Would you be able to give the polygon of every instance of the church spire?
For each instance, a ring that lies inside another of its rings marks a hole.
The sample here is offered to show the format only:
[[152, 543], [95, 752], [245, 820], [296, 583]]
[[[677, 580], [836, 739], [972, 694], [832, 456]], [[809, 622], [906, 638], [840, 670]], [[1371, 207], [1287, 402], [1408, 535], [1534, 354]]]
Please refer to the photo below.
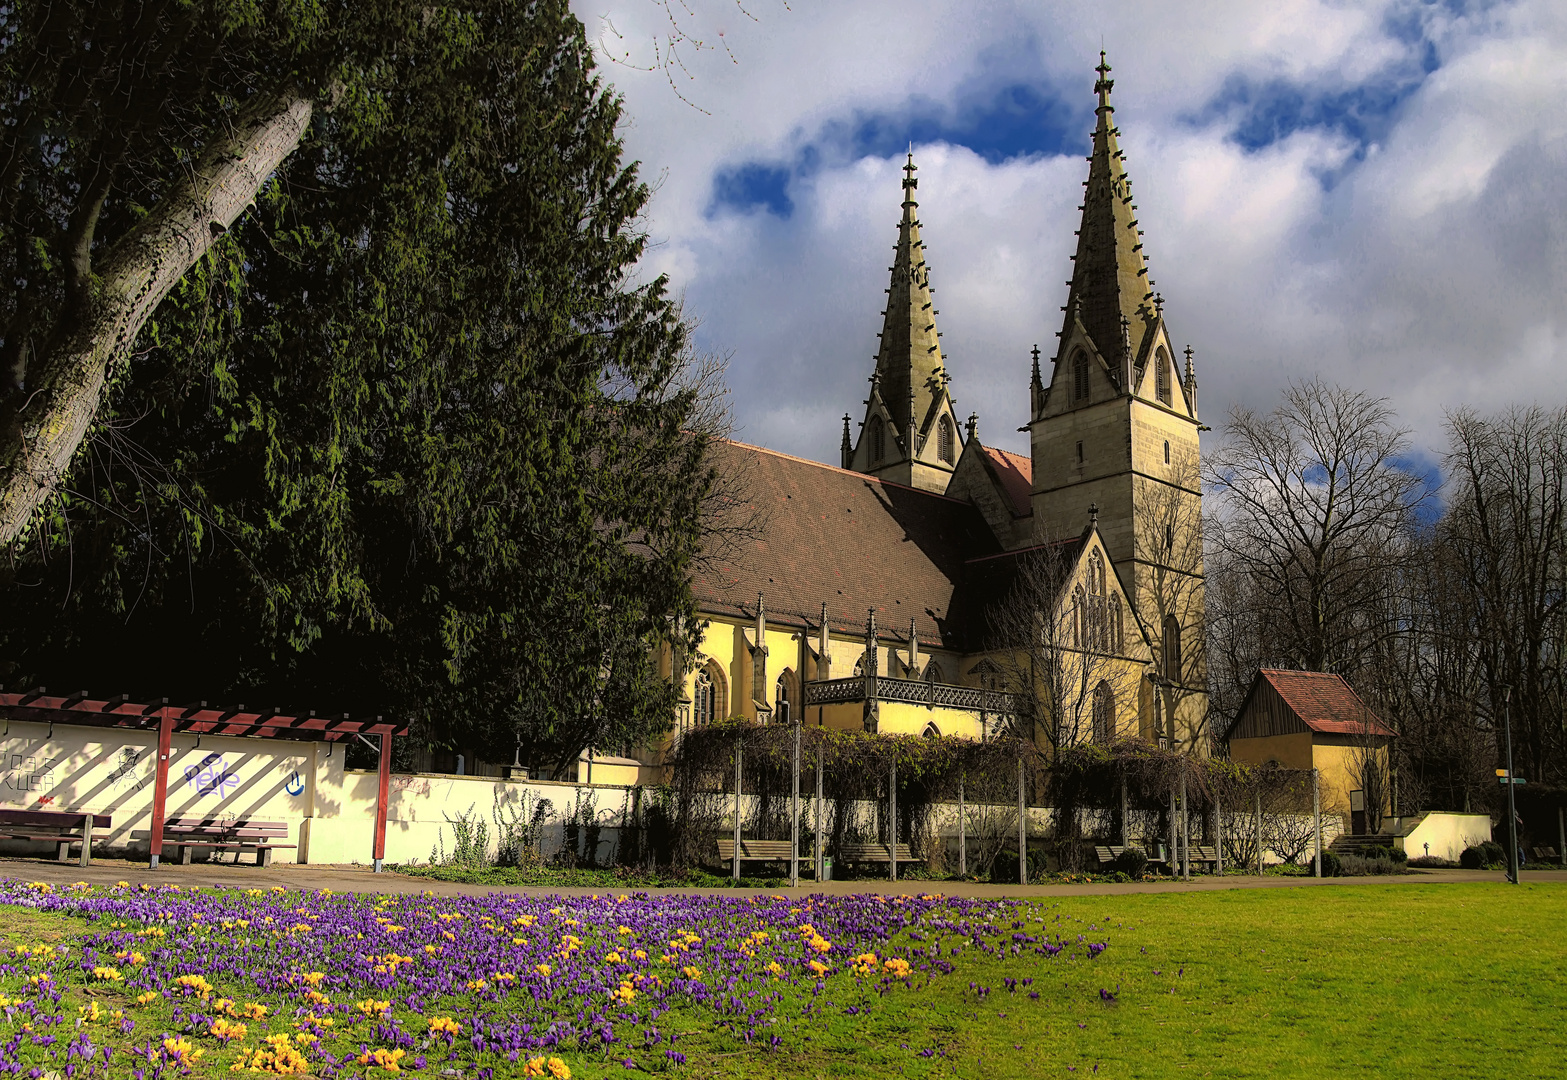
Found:
[[[904, 167], [902, 214], [885, 315], [877, 365], [882, 397], [895, 412], [892, 418], [897, 427], [907, 454], [912, 457], [918, 449], [918, 431], [909, 432], [908, 427], [918, 428], [929, 415], [940, 379], [942, 361], [929, 278], [917, 214], [915, 165], [910, 151]], [[899, 405], [908, 402], [908, 412], [901, 416]]]
[[1110, 97], [1114, 82], [1109, 77], [1110, 68], [1102, 51], [1095, 91], [1098, 97], [1097, 119], [1067, 310], [1063, 339], [1070, 334], [1075, 313], [1102, 358], [1120, 375], [1128, 343], [1134, 359], [1140, 357], [1144, 336], [1154, 324], [1154, 310], [1129, 178], [1119, 146]]

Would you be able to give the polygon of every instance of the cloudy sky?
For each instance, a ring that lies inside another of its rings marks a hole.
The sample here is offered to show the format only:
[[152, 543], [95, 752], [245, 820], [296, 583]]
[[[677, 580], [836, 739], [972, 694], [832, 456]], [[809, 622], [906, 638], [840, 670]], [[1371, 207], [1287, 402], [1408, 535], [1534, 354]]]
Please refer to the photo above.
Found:
[[[644, 269], [669, 274], [707, 349], [731, 355], [729, 378], [740, 439], [836, 464], [842, 414], [861, 418], [900, 208], [899, 167], [911, 141], [920, 170], [919, 200], [947, 360], [960, 413], [978, 412], [984, 442], [1024, 451], [1029, 354], [1034, 343], [1053, 357], [1093, 119], [1093, 70], [1102, 43], [1114, 68], [1116, 117], [1140, 209], [1150, 266], [1176, 341], [1194, 347], [1204, 419], [1218, 428], [1232, 404], [1268, 408], [1287, 380], [1316, 375], [1389, 398], [1424, 453], [1439, 454], [1448, 409], [1567, 401], [1567, 5], [1555, 0], [1339, 3], [1305, 0], [1171, 2], [788, 0], [573, 0], [613, 63], [605, 70], [627, 100], [626, 144], [657, 189], [646, 224], [655, 244]], [[658, 69], [672, 32], [668, 11], [677, 15], [676, 65]]]

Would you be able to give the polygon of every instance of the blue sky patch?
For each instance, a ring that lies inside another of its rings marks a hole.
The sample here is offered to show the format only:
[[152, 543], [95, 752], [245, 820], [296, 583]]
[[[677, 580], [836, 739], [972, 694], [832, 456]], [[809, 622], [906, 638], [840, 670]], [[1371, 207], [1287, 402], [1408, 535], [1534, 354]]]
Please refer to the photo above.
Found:
[[1017, 157], [1086, 153], [1091, 142], [1093, 95], [1080, 92], [1071, 103], [1059, 93], [1035, 83], [1010, 82], [999, 87], [964, 86], [950, 104], [920, 95], [889, 109], [854, 111], [850, 116], [825, 122], [810, 138], [801, 137], [791, 155], [771, 160], [752, 160], [722, 168], [716, 173], [707, 213], [765, 211], [787, 220], [794, 210], [788, 191], [792, 178], [811, 175], [823, 167], [868, 156], [891, 157], [914, 145], [940, 142], [967, 148], [993, 165]]

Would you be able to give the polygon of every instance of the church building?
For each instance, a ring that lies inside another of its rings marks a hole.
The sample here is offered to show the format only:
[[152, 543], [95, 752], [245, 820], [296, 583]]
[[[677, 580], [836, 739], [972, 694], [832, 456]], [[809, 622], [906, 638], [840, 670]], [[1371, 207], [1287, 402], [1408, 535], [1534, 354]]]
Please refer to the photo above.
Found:
[[983, 737], [1014, 732], [1050, 745], [1139, 737], [1202, 752], [1207, 746], [1197, 388], [1191, 349], [1176, 350], [1161, 297], [1148, 277], [1144, 239], [1115, 124], [1108, 66], [1101, 55], [1095, 91], [1099, 102], [1071, 277], [1065, 295], [1040, 281], [1035, 300], [1060, 329], [1053, 356], [1019, 342], [1018, 386], [1029, 391], [1028, 457], [982, 444], [977, 415], [959, 420], [951, 392], [963, 373], [946, 368], [918, 212], [916, 168], [911, 154], [903, 170], [901, 217], [876, 361], [857, 431], [846, 414], [837, 467], [732, 442], [719, 446], [721, 462], [758, 517], [757, 535], [705, 562], [693, 584], [707, 627], [697, 655], [665, 657], [666, 671], [686, 688], [678, 727], [736, 717], [885, 732]]

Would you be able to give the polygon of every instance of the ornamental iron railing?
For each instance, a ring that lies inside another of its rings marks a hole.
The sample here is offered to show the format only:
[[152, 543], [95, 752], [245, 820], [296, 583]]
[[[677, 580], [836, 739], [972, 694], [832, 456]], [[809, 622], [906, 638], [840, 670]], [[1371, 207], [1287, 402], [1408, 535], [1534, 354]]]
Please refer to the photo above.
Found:
[[[1020, 710], [1017, 696], [1011, 693], [981, 688], [877, 676], [875, 680], [875, 695], [878, 700], [955, 709], [1001, 715], [1017, 715]], [[865, 701], [869, 682], [863, 675], [839, 679], [807, 683], [805, 701], [807, 707]]]

